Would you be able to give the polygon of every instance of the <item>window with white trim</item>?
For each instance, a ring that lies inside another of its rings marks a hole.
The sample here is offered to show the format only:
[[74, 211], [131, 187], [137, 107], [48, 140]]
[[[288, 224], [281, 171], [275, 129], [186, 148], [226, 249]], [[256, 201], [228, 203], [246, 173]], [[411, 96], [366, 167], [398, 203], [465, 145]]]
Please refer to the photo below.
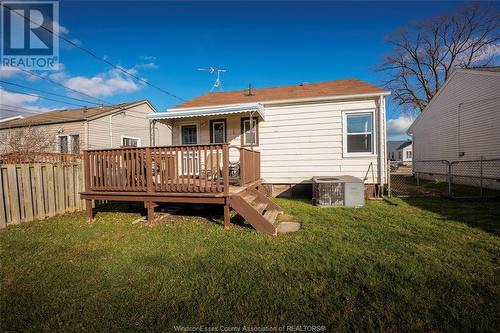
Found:
[[241, 123], [242, 141], [242, 145], [245, 146], [258, 145], [259, 140], [258, 139], [258, 119], [256, 118], [252, 118], [252, 127], [251, 125], [250, 118], [242, 118]]
[[181, 128], [181, 141], [183, 145], [197, 144], [198, 142], [198, 129], [196, 124], [192, 124], [190, 125], [182, 125]]
[[226, 124], [225, 120], [214, 120], [210, 122], [211, 126], [211, 143], [220, 144], [225, 143], [226, 141], [226, 130], [225, 128]]
[[140, 138], [133, 137], [127, 136], [122, 136], [121, 138], [122, 140], [122, 142], [121, 146], [124, 147], [139, 147], [140, 145]]
[[369, 155], [374, 154], [374, 149], [373, 112], [357, 112], [355, 113], [345, 113], [344, 116], [344, 152], [348, 155]]

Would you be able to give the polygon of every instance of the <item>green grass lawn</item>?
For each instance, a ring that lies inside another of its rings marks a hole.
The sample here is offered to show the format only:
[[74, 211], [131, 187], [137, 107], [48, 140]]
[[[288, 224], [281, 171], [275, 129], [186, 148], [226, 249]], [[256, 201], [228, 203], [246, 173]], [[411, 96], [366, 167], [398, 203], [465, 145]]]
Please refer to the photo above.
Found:
[[0, 232], [0, 331], [172, 331], [175, 325], [325, 325], [328, 330], [453, 331], [496, 331], [500, 325], [500, 239], [500, 204], [493, 202], [478, 203], [454, 201], [437, 198], [416, 198], [404, 200], [394, 199], [397, 205], [371, 201], [364, 209], [317, 208], [302, 200], [276, 199], [286, 212], [304, 223], [300, 232], [270, 237], [241, 226], [234, 226], [229, 230], [223, 230], [221, 220], [180, 219], [173, 223], [163, 223], [152, 228], [131, 222], [138, 218], [138, 214], [100, 211], [97, 215], [97, 224], [86, 224], [84, 214], [76, 214], [10, 227]]

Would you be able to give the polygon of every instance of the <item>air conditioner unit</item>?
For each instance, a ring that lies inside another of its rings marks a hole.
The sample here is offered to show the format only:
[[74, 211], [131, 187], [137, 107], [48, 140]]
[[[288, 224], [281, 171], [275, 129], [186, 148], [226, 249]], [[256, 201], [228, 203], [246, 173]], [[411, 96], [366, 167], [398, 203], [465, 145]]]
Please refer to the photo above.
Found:
[[365, 199], [364, 192], [364, 180], [351, 176], [346, 176], [332, 177], [324, 176], [322, 177], [318, 176], [313, 178], [313, 205], [328, 207], [326, 206], [360, 207], [364, 206]]

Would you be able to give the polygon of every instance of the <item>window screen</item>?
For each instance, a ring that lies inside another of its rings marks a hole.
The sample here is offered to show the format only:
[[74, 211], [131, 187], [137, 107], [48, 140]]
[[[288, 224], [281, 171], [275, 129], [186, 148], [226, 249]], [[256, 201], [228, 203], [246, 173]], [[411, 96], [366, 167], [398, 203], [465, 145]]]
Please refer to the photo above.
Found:
[[347, 139], [346, 143], [347, 147], [346, 151], [349, 153], [373, 153], [373, 117], [372, 113], [361, 113], [359, 114], [350, 114], [346, 115]]

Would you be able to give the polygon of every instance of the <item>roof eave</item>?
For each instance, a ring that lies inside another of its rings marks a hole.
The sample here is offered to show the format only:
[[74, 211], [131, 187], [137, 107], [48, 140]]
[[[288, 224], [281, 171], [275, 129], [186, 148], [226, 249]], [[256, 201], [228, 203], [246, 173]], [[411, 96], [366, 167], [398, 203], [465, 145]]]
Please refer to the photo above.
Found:
[[[312, 102], [347, 99], [366, 98], [376, 97], [383, 96], [389, 96], [391, 93], [387, 91], [383, 91], [375, 93], [353, 94], [332, 96], [317, 97], [311, 98], [289, 99], [279, 100], [263, 101], [255, 102], [263, 105], [284, 104], [291, 103]], [[216, 108], [220, 108], [234, 106], [241, 106], [250, 104], [248, 103], [235, 103], [231, 104], [212, 105], [192, 107], [176, 108], [168, 109], [167, 112], [173, 112], [195, 110], [200, 110]]]

